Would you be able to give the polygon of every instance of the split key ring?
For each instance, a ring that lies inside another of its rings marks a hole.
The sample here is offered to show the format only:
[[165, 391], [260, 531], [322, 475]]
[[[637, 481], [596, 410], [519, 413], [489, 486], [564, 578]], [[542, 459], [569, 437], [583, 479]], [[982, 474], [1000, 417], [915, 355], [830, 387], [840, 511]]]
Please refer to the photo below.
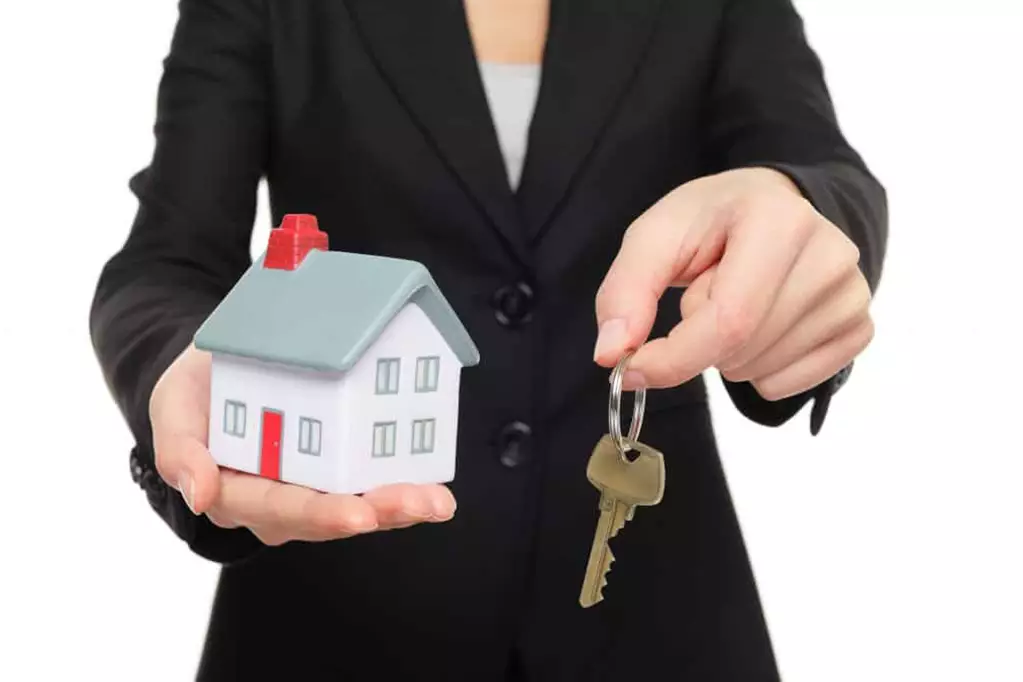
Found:
[[609, 401], [609, 426], [610, 434], [622, 458], [627, 460], [626, 453], [633, 449], [630, 444], [638, 441], [644, 415], [647, 390], [643, 387], [636, 389], [632, 419], [628, 432], [627, 439], [623, 438], [621, 428], [621, 400], [623, 379], [627, 364], [634, 354], [629, 352], [618, 363], [611, 374], [611, 387]]

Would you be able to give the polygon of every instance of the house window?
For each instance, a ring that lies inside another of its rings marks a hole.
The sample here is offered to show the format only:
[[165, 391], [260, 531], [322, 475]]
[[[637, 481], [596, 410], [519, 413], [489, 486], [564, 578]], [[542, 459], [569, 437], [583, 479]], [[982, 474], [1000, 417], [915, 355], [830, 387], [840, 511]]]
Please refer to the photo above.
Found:
[[373, 431], [373, 457], [387, 457], [394, 456], [395, 452], [396, 428], [396, 422], [379, 422], [374, 424]]
[[245, 437], [246, 421], [246, 407], [244, 403], [232, 400], [226, 400], [225, 405], [223, 423], [224, 432], [230, 435], [241, 437]]
[[377, 361], [376, 394], [394, 394], [398, 393], [399, 386], [400, 360], [396, 358], [384, 358]]
[[433, 451], [434, 447], [435, 419], [425, 419], [423, 420], [414, 420], [412, 427], [412, 448], [411, 450], [413, 454], [428, 453]]
[[300, 453], [317, 456], [320, 454], [321, 446], [321, 437], [322, 425], [319, 420], [302, 417], [304, 418], [300, 418], [299, 431], [299, 440], [298, 449]]
[[421, 357], [417, 359], [415, 388], [416, 392], [430, 392], [437, 391], [439, 371], [439, 364], [440, 358], [436, 356], [429, 357]]

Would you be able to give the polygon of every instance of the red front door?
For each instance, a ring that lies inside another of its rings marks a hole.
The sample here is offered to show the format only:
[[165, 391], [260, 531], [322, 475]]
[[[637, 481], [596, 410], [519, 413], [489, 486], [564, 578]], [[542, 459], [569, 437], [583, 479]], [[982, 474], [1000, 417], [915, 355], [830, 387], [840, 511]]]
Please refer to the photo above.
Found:
[[260, 476], [276, 480], [280, 480], [280, 461], [282, 426], [282, 416], [280, 412], [264, 408], [262, 415], [260, 471]]

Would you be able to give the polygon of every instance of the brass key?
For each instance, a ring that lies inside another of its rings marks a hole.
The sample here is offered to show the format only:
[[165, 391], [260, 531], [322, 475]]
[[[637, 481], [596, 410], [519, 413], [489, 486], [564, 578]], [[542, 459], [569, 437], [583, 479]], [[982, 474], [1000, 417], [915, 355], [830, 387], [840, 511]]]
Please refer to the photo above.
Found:
[[663, 455], [649, 446], [633, 441], [625, 441], [627, 448], [639, 454], [632, 462], [622, 455], [612, 435], [606, 435], [600, 441], [591, 455], [587, 469], [587, 478], [601, 493], [599, 508], [600, 513], [580, 596], [580, 603], [585, 609], [603, 600], [602, 591], [607, 581], [607, 575], [614, 557], [608, 543], [622, 528], [626, 522], [632, 520], [636, 506], [658, 505], [663, 495], [665, 476]]
[[[585, 609], [603, 600], [602, 590], [606, 584], [607, 574], [614, 559], [609, 543], [633, 516], [636, 506], [649, 506], [658, 504], [663, 496], [665, 481], [665, 467], [662, 453], [638, 441], [645, 405], [645, 389], [639, 389], [635, 397], [632, 420], [627, 439], [622, 436], [619, 418], [623, 375], [631, 353], [619, 361], [612, 374], [609, 407], [609, 433], [599, 441], [591, 456], [587, 466], [587, 478], [601, 493], [599, 507], [600, 513], [580, 596], [580, 603]], [[628, 452], [636, 452], [636, 458], [627, 457]]]

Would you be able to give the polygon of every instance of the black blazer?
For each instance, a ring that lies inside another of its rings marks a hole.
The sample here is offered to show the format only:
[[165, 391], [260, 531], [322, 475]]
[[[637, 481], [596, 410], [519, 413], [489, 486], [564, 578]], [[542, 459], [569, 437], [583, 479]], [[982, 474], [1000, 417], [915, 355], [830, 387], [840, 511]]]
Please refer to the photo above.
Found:
[[[596, 518], [597, 495], [583, 475], [590, 451], [607, 426], [607, 372], [592, 363], [595, 293], [629, 223], [669, 190], [695, 177], [736, 166], [767, 165], [789, 174], [815, 206], [856, 240], [871, 287], [878, 285], [887, 233], [884, 192], [839, 130], [818, 61], [788, 0], [554, 0], [540, 92], [520, 189], [509, 190], [460, 2], [449, 0], [184, 0], [159, 92], [153, 162], [130, 182], [140, 206], [126, 243], [102, 271], [90, 319], [95, 348], [111, 389], [138, 443], [131, 455], [132, 474], [171, 529], [198, 555], [224, 564], [199, 679], [502, 680], [510, 667], [529, 680], [664, 679], [757, 682], [777, 679], [769, 638], [717, 453], [702, 380], [651, 394], [642, 438], [665, 452], [669, 483], [661, 506], [641, 510], [614, 542], [616, 561], [601, 605], [584, 610], [576, 602]], [[146, 401], [157, 378], [248, 265], [257, 189], [267, 179], [275, 225], [286, 212], [315, 213], [335, 249], [410, 258], [426, 264], [481, 348], [482, 364], [464, 372], [454, 521], [325, 544], [294, 543], [269, 550], [245, 530], [224, 531], [193, 515], [155, 473]], [[775, 404], [760, 400], [748, 385], [729, 385], [730, 396], [749, 418], [766, 425], [782, 424], [813, 399], [815, 430], [842, 375], [807, 394]], [[662, 336], [678, 319], [678, 290], [667, 293], [653, 334]]]

